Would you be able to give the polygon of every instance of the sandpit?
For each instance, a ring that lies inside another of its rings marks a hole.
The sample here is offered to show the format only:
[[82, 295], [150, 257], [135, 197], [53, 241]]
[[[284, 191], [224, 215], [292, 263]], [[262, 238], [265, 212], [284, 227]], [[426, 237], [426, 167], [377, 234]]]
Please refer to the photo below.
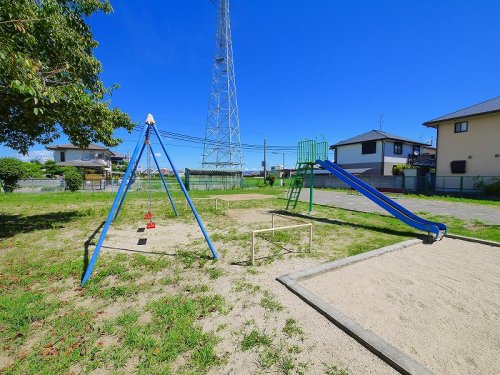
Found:
[[500, 336], [500, 247], [446, 238], [432, 245], [417, 244], [400, 250], [389, 252], [325, 272], [303, 280], [297, 279], [302, 286], [367, 330], [374, 334], [432, 372], [442, 374], [495, 374], [500, 372], [499, 346]]

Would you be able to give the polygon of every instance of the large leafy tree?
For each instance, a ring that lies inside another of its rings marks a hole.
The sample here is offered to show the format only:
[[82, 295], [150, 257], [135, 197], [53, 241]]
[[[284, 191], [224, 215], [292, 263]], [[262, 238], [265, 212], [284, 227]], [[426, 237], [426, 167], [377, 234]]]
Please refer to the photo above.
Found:
[[115, 146], [121, 141], [113, 137], [114, 130], [121, 127], [130, 130], [133, 126], [129, 116], [118, 109], [110, 107], [108, 99], [114, 87], [106, 88], [98, 75], [102, 72], [101, 63], [93, 56], [93, 50], [98, 44], [93, 38], [90, 28], [85, 22], [95, 11], [108, 13], [113, 10], [107, 0], [2, 0], [0, 4], [0, 143], [26, 154], [29, 147], [36, 143], [49, 144], [64, 131], [72, 143], [85, 148], [90, 142], [101, 142], [108, 146]]

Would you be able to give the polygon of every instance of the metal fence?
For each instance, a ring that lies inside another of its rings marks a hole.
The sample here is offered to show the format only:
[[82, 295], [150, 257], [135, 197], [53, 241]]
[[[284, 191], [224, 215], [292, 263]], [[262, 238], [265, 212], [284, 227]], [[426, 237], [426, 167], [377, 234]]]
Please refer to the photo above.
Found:
[[20, 187], [15, 190], [15, 192], [29, 193], [52, 192], [65, 191], [64, 179], [60, 178], [53, 179], [43, 178], [29, 178], [18, 181]]
[[[185, 178], [181, 178], [184, 184], [193, 190], [207, 190], [243, 188], [256, 188], [264, 185], [263, 177], [259, 178], [246, 177], [242, 179], [235, 180], [221, 179], [212, 177], [208, 179], [191, 178], [187, 185]], [[14, 192], [25, 193], [44, 193], [65, 191], [66, 189], [64, 178], [60, 177], [55, 179], [43, 178], [30, 178], [18, 181], [19, 187]], [[111, 179], [100, 179], [84, 180], [81, 190], [89, 192], [117, 192], [122, 181], [121, 177]], [[159, 177], [154, 177], [149, 182], [147, 178], [138, 177], [133, 179], [132, 183], [130, 187], [130, 191], [141, 191], [145, 190], [158, 191], [164, 191], [163, 183]], [[164, 177], [169, 189], [173, 191], [180, 190], [180, 188], [176, 178], [172, 176], [170, 177]], [[279, 179], [275, 185], [280, 186]]]
[[444, 193], [462, 195], [482, 195], [484, 192], [484, 187], [491, 184], [500, 179], [500, 176], [418, 176], [414, 177], [404, 176], [402, 189], [407, 193], [421, 193], [430, 194], [435, 193], [439, 194]]

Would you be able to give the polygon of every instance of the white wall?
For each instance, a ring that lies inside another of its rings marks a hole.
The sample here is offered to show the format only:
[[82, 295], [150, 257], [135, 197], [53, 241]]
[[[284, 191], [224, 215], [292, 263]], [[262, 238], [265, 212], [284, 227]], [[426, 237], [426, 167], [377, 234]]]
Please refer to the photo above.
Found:
[[[78, 160], [82, 160], [82, 151], [80, 150], [64, 150], [65, 154], [65, 161]], [[61, 156], [60, 158], [61, 152], [63, 150], [55, 150], [54, 153], [54, 161], [57, 162], [61, 162]]]
[[376, 153], [372, 154], [362, 154], [362, 144], [356, 144], [340, 146], [337, 147], [336, 162], [341, 165], [343, 164], [362, 163], [366, 163], [381, 162], [382, 158], [382, 150], [381, 141], [377, 141]]

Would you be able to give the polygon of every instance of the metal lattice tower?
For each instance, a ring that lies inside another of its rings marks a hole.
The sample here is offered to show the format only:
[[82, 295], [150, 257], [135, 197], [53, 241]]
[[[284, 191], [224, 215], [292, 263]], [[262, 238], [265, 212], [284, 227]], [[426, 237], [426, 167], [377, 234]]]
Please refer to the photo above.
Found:
[[206, 168], [229, 170], [242, 170], [242, 150], [241, 146], [235, 76], [229, 10], [229, 0], [219, 0], [217, 23], [215, 56], [213, 62], [205, 137], [202, 166]]

